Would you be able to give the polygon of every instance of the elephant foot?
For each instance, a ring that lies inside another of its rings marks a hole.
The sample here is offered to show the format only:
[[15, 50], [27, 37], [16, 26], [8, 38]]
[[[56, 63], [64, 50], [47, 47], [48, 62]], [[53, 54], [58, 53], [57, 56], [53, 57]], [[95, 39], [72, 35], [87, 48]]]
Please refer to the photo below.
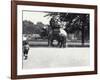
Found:
[[66, 45], [63, 45], [63, 48], [66, 48]]
[[62, 48], [62, 45], [58, 46], [61, 48]]

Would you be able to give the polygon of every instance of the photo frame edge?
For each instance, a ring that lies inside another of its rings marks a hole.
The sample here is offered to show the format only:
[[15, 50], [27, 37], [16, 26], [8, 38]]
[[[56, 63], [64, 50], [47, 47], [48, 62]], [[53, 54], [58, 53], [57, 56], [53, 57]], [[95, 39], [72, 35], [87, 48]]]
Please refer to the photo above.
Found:
[[[81, 8], [85, 8], [94, 9], [95, 11], [95, 17], [94, 15], [95, 19], [95, 27], [94, 25], [95, 34], [94, 32], [95, 36], [94, 34], [95, 39], [94, 41], [96, 49], [95, 47], [94, 51], [95, 53], [94, 59], [95, 58], [94, 60], [95, 64], [94, 63], [95, 70], [93, 71], [80, 72], [76, 72], [68, 73], [69, 72], [65, 73], [57, 73], [43, 74], [29, 75], [17, 75], [17, 56], [16, 58], [17, 54], [17, 5], [34, 5], [35, 3], [35, 6], [41, 3], [42, 5], [39, 6], [43, 6], [43, 4], [45, 4], [44, 6], [48, 6], [52, 7], [53, 6], [53, 8], [56, 4], [58, 5], [57, 8], [59, 5], [63, 5], [63, 4], [64, 3], [56, 3], [42, 2], [24, 1], [11, 1], [11, 78], [14, 79], [18, 79], [31, 78], [35, 78], [50, 77], [54, 77], [67, 76], [82, 75], [97, 74], [97, 6], [95, 5], [86, 5], [76, 4], [64, 4], [63, 8], [64, 7], [66, 6], [65, 5], [68, 5], [68, 6], [65, 7], [70, 7], [70, 6], [74, 7], [75, 5], [77, 5], [75, 8], [78, 7], [76, 8], [80, 8], [81, 5]], [[52, 3], [53, 5], [51, 5]], [[72, 5], [74, 5], [74, 6], [73, 6]]]

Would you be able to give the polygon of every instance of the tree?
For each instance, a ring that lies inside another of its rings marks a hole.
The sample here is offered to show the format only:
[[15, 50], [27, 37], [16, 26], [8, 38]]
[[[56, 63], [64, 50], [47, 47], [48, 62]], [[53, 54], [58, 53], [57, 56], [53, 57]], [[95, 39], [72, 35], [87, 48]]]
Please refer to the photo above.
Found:
[[44, 24], [41, 22], [37, 22], [37, 24], [34, 24], [34, 23], [30, 21], [24, 20], [23, 23], [23, 34], [40, 34], [42, 31], [43, 26], [44, 28]]
[[82, 35], [81, 37], [82, 43], [83, 46], [86, 39], [90, 40], [89, 39], [89, 14], [85, 14], [73, 13], [64, 13], [52, 12], [54, 13], [51, 12], [49, 13], [46, 15], [45, 14], [45, 18], [46, 16], [50, 16], [51, 17], [55, 15], [59, 15], [60, 16], [60, 20], [63, 21], [65, 21], [67, 23], [66, 26], [65, 31], [66, 29], [67, 33], [76, 33], [77, 31], [77, 33], [81, 31]]
[[33, 31], [34, 29], [33, 25], [34, 27], [34, 23], [30, 21], [24, 20], [23, 23], [23, 34], [31, 34], [35, 31]]

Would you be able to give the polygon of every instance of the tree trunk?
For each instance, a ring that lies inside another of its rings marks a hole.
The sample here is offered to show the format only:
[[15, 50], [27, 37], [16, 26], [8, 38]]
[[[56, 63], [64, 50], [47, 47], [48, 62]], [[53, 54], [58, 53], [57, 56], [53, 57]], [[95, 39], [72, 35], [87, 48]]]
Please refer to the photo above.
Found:
[[82, 46], [84, 46], [84, 26], [82, 24]]

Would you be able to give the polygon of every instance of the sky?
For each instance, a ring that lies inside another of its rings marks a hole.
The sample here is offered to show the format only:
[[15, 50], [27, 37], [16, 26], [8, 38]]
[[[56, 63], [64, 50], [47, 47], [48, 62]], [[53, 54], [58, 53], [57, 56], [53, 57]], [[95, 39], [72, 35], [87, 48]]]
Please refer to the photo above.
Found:
[[28, 11], [23, 11], [23, 20], [27, 20], [33, 22], [35, 24], [38, 22], [42, 22], [44, 24], [49, 24], [50, 18], [51, 17], [43, 17], [48, 13], [40, 12]]

